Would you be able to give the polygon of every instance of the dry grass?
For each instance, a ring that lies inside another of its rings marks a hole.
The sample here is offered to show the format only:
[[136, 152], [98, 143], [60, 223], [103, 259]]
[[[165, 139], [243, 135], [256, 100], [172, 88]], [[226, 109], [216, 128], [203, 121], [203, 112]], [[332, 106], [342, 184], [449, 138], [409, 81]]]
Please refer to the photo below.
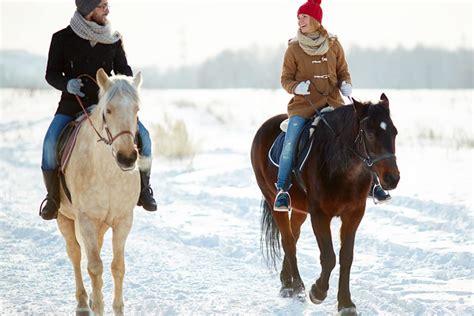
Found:
[[185, 122], [182, 120], [172, 120], [166, 114], [163, 123], [157, 123], [152, 126], [153, 131], [154, 153], [160, 156], [170, 159], [192, 159], [196, 154], [198, 150], [197, 144], [192, 140], [188, 132]]

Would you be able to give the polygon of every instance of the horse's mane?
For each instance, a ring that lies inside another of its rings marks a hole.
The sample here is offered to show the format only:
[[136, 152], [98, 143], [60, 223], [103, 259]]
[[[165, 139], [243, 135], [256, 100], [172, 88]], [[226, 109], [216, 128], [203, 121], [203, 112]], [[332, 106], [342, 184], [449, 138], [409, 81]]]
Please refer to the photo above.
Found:
[[132, 82], [132, 78], [122, 75], [115, 75], [117, 76], [110, 77], [111, 85], [109, 89], [104, 92], [101, 88], [99, 95], [99, 102], [98, 107], [101, 108], [106, 104], [108, 104], [113, 98], [118, 97], [122, 98], [126, 97], [131, 99], [134, 104], [139, 104], [140, 98], [138, 91], [134, 86]]
[[324, 114], [326, 119], [332, 130], [321, 120], [316, 130], [314, 142], [315, 150], [321, 162], [319, 166], [320, 170], [326, 170], [329, 177], [342, 170], [346, 170], [354, 159], [354, 155], [348, 150], [348, 146], [351, 146], [355, 139], [359, 125], [353, 105], [349, 105], [338, 108], [331, 112]]

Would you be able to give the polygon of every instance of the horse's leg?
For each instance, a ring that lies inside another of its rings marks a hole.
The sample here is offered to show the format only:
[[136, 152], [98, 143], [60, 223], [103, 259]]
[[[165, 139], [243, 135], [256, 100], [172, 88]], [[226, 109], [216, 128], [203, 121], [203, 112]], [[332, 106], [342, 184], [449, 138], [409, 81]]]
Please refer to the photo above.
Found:
[[59, 212], [57, 220], [58, 227], [64, 238], [66, 242], [66, 248], [68, 256], [72, 263], [74, 271], [76, 288], [76, 295], [77, 305], [76, 310], [79, 314], [82, 311], [89, 311], [88, 300], [87, 293], [84, 286], [81, 270], [81, 251], [80, 246], [76, 239], [74, 221], [66, 217]]
[[344, 311], [344, 315], [356, 314], [355, 305], [351, 300], [350, 287], [349, 285], [350, 281], [350, 272], [353, 259], [353, 251], [356, 231], [363, 216], [364, 212], [363, 209], [361, 212], [351, 213], [348, 215], [341, 216], [342, 225], [341, 228], [341, 247], [339, 256], [340, 264], [339, 289], [338, 292], [338, 311]]
[[318, 304], [322, 302], [326, 298], [329, 285], [329, 280], [331, 273], [334, 268], [336, 263], [336, 259], [333, 247], [330, 227], [331, 217], [324, 214], [320, 211], [317, 211], [312, 214], [311, 218], [313, 230], [320, 250], [320, 255], [321, 273], [319, 278], [312, 286], [310, 293], [310, 298], [313, 303]]
[[280, 296], [286, 298], [286, 297], [290, 297], [293, 295], [292, 280], [291, 270], [290, 268], [288, 256], [285, 253], [283, 261], [282, 268], [282, 269], [280, 273], [281, 288], [280, 289]]
[[[291, 272], [288, 257], [285, 253], [282, 270], [280, 274], [280, 278], [282, 286], [280, 293], [281, 296], [286, 297], [291, 296], [293, 291]], [[307, 213], [297, 210], [293, 209], [293, 211], [291, 214], [291, 221], [290, 219], [292, 233], [295, 239], [295, 245], [299, 238], [301, 229], [301, 225], [303, 224], [307, 217]]]
[[[292, 288], [293, 292], [292, 296], [295, 296], [302, 299], [305, 295], [304, 290], [304, 285], [302, 280], [297, 266], [296, 251], [296, 239], [292, 232], [291, 227], [289, 216], [287, 212], [278, 212], [272, 211], [272, 213], [281, 235], [282, 244], [285, 254], [285, 256], [282, 271], [283, 274], [287, 273], [286, 271], [290, 272], [292, 283]], [[285, 277], [285, 281], [289, 279], [288, 277]], [[285, 286], [284, 282], [282, 285]]]
[[103, 245], [104, 237], [106, 232], [109, 228], [109, 226], [107, 224], [103, 223], [100, 227], [98, 231], [98, 251], [100, 255], [101, 251]]
[[100, 257], [99, 246], [99, 241], [101, 237], [99, 237], [99, 228], [96, 222], [92, 220], [85, 214], [79, 214], [77, 219], [79, 224], [80, 230], [88, 260], [87, 267], [91, 280], [92, 287], [91, 302], [91, 308], [94, 313], [99, 315], [103, 315], [104, 307], [102, 290], [103, 282], [102, 278], [103, 268], [103, 264]]
[[294, 209], [291, 215], [291, 227], [294, 238], [295, 236], [295, 241], [297, 242], [300, 236], [301, 227], [303, 223], [304, 223], [306, 219], [308, 214], [302, 211], [296, 210]]
[[123, 280], [125, 272], [125, 261], [124, 257], [125, 245], [126, 240], [131, 228], [133, 219], [133, 214], [128, 217], [121, 220], [118, 224], [113, 227], [113, 259], [111, 267], [112, 274], [114, 279], [114, 294], [113, 307], [115, 315], [123, 315], [124, 310], [123, 293]]

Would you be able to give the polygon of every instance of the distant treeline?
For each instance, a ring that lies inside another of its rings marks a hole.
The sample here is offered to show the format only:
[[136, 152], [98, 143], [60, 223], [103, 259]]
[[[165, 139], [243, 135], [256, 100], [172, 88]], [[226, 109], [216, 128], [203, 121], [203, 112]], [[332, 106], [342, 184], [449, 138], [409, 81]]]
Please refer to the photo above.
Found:
[[[419, 46], [413, 49], [398, 48], [394, 49], [376, 49], [353, 47], [345, 51], [354, 86], [358, 88], [432, 89], [455, 89], [474, 88], [474, 51], [465, 49], [453, 51]], [[280, 73], [285, 47], [282, 46], [274, 49], [261, 49], [256, 47], [235, 51], [226, 50], [198, 65], [179, 67], [167, 70], [161, 70], [153, 66], [134, 69], [143, 71], [145, 88], [204, 88], [209, 89], [232, 88], [280, 88]], [[30, 54], [24, 51], [12, 51], [2, 50], [0, 54], [0, 87], [37, 88], [49, 87], [44, 79], [46, 58]]]

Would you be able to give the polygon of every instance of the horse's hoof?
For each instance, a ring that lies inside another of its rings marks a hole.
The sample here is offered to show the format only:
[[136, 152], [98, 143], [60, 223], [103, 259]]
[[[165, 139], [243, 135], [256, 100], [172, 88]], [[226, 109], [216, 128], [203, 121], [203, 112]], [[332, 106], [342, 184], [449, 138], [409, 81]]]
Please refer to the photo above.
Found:
[[349, 307], [347, 308], [343, 308], [339, 310], [338, 315], [343, 316], [357, 316], [358, 314], [356, 308], [357, 307]]
[[76, 316], [88, 316], [92, 315], [92, 313], [89, 308], [77, 308], [76, 311]]
[[283, 298], [289, 298], [293, 296], [293, 288], [282, 287], [280, 290], [280, 296]]
[[320, 304], [324, 301], [327, 296], [327, 291], [323, 291], [318, 288], [316, 284], [313, 284], [310, 291], [309, 296], [312, 303], [316, 304]]

